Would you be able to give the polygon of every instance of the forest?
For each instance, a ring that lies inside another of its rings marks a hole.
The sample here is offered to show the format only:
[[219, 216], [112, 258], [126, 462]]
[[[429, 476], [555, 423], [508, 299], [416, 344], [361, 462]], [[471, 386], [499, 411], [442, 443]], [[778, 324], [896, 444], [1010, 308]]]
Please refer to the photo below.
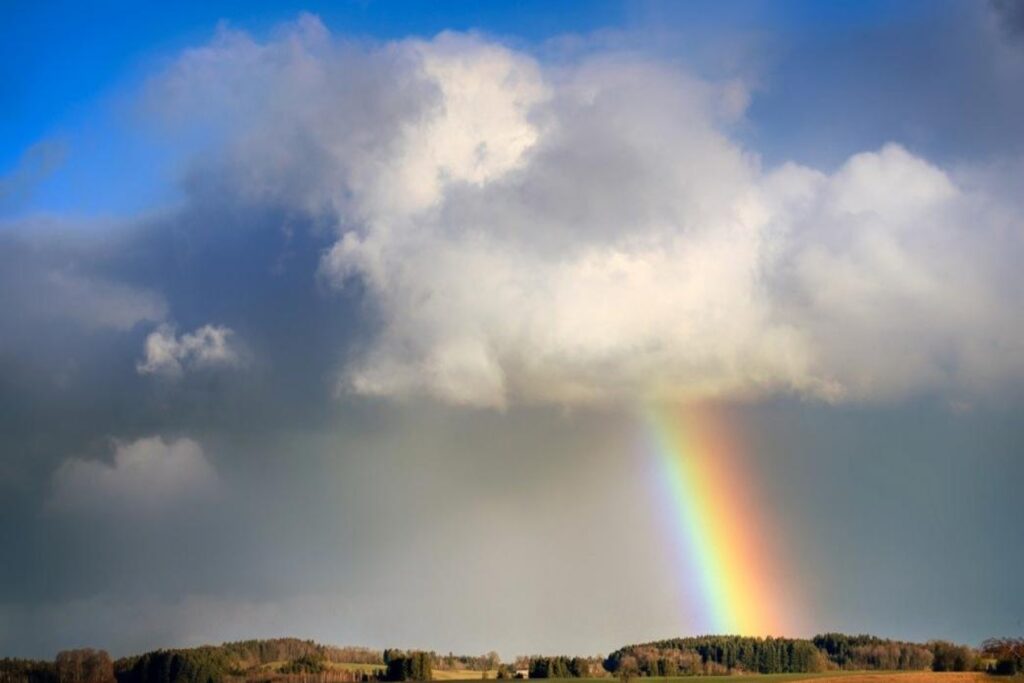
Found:
[[960, 671], [974, 670], [983, 660], [979, 653], [966, 646], [940, 641], [921, 644], [884, 639], [869, 635], [848, 635], [828, 632], [810, 639], [774, 638], [761, 638], [734, 636], [705, 636], [673, 639], [624, 647], [610, 654], [603, 665], [606, 670], [617, 675], [654, 676], [670, 676], [742, 672], [767, 674], [816, 672], [830, 670], [915, 670]]
[[916, 644], [872, 636], [826, 633], [810, 639], [709, 636], [678, 638], [621, 647], [604, 658], [557, 655], [522, 656], [503, 664], [495, 651], [482, 655], [441, 655], [435, 652], [329, 646], [293, 638], [242, 641], [183, 649], [161, 649], [114, 660], [104, 650], [84, 649], [60, 651], [53, 661], [0, 658], [0, 683], [343, 683], [381, 681], [411, 681], [462, 678], [536, 678], [559, 679], [615, 677], [623, 681], [644, 677], [675, 677], [743, 673], [804, 673], [837, 670], [866, 671], [928, 670], [937, 671], [986, 671], [994, 675], [1014, 675], [1024, 672], [1024, 638], [987, 639], [979, 649], [939, 640]]

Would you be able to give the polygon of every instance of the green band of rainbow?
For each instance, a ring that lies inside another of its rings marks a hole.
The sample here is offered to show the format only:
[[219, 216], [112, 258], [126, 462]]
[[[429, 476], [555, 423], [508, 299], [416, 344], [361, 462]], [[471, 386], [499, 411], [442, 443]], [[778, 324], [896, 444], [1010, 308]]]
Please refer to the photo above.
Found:
[[706, 616], [699, 626], [721, 634], [766, 635], [778, 632], [779, 616], [772, 606], [773, 598], [766, 582], [768, 556], [760, 550], [768, 545], [760, 536], [758, 513], [750, 505], [735, 457], [726, 446], [716, 440], [713, 431], [700, 428], [705, 418], [698, 413], [683, 415], [663, 409], [650, 409], [646, 415], [651, 443], [659, 465], [658, 476], [669, 495], [674, 533], [681, 543], [682, 557], [678, 574], [681, 580], [698, 582]]

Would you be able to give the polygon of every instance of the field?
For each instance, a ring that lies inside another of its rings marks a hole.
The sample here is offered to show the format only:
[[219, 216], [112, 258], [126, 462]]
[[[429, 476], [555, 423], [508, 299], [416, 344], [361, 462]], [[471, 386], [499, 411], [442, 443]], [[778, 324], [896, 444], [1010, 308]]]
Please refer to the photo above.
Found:
[[[383, 664], [347, 663], [339, 662], [324, 661], [323, 664], [329, 670], [358, 671], [360, 672], [371, 673], [385, 668]], [[259, 668], [263, 671], [278, 671], [289, 662], [285, 660], [263, 663]], [[476, 677], [479, 678], [479, 673], [478, 671]]]
[[[975, 672], [876, 672], [842, 676], [842, 683], [883, 683], [889, 681], [896, 681], [900, 683], [975, 683], [981, 681], [996, 681], [1003, 680], [983, 673]], [[831, 675], [817, 679], [820, 683], [838, 681], [839, 677]]]
[[[481, 680], [484, 672], [479, 670], [449, 670], [451, 671], [433, 669], [432, 674], [434, 680], [444, 681], [459, 680]], [[496, 670], [487, 671], [487, 679], [494, 681], [497, 674]]]
[[328, 661], [323, 663], [330, 669], [357, 671], [368, 673], [372, 673], [375, 671], [382, 670], [386, 667], [382, 664], [350, 663], [332, 662]]
[[[665, 678], [661, 677], [634, 678], [630, 683], [787, 683], [803, 681], [819, 683], [1024, 683], [1024, 678], [997, 678], [980, 672], [880, 671], [827, 671], [818, 673], [773, 674], [748, 674], [713, 676], [707, 675]], [[439, 681], [456, 681], [481, 680], [484, 672], [476, 670], [433, 670], [433, 679]], [[329, 669], [358, 671], [370, 673], [385, 668], [381, 665], [375, 664], [325, 662]], [[545, 679], [545, 683], [618, 683], [618, 679], [610, 676], [596, 678]], [[277, 670], [285, 662], [274, 662], [263, 666], [269, 670]], [[487, 671], [487, 680], [495, 681], [496, 671]]]
[[[459, 671], [441, 671], [434, 669], [432, 673], [435, 681], [478, 681], [483, 677], [483, 672], [466, 669]], [[487, 679], [494, 681], [498, 676], [498, 672], [493, 670], [487, 672]]]
[[[648, 677], [631, 679], [633, 683], [788, 683], [794, 681], [813, 681], [817, 683], [903, 683], [997, 683], [1021, 680], [994, 677], [978, 672], [932, 672], [928, 671], [886, 672], [857, 672], [828, 671], [817, 673], [777, 674], [756, 674], [713, 676], [691, 676], [670, 678]], [[587, 679], [547, 679], [551, 683], [607, 683], [618, 680], [606, 677]]]

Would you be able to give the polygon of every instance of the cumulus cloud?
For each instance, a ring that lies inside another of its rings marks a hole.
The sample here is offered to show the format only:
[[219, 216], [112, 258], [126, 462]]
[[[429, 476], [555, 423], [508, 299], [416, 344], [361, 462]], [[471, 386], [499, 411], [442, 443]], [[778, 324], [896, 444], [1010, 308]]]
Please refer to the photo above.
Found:
[[205, 325], [192, 332], [178, 336], [173, 326], [164, 323], [147, 336], [144, 345], [145, 358], [136, 365], [139, 374], [151, 374], [174, 378], [180, 377], [186, 370], [223, 366], [236, 366], [242, 362], [241, 354], [232, 340], [234, 333], [230, 328], [223, 326]]
[[[149, 90], [171, 125], [233, 126], [223, 149], [202, 163], [219, 165], [233, 191], [330, 219], [339, 239], [321, 261], [321, 275], [340, 288], [358, 280], [380, 326], [342, 371], [341, 389], [389, 397], [424, 394], [455, 404], [501, 407], [512, 401], [572, 403], [720, 397], [745, 398], [783, 392], [832, 401], [895, 399], [928, 392], [959, 394], [986, 390], [1024, 376], [1023, 318], [1012, 296], [1022, 284], [1014, 262], [1021, 251], [1021, 217], [1012, 200], [894, 144], [854, 155], [834, 171], [790, 164], [767, 168], [729, 133], [749, 99], [741, 83], [709, 83], [668, 65], [623, 55], [600, 55], [554, 66], [481, 37], [450, 34], [377, 46], [352, 45], [333, 39], [316, 19], [306, 16], [265, 43], [226, 29], [209, 45], [186, 53]], [[206, 102], [206, 119], [189, 118], [196, 100]]]
[[52, 487], [49, 506], [56, 511], [121, 512], [156, 512], [208, 496], [217, 488], [217, 475], [199, 443], [188, 438], [166, 441], [160, 437], [154, 436], [130, 442], [114, 441], [113, 462], [73, 458], [64, 461], [52, 476]]

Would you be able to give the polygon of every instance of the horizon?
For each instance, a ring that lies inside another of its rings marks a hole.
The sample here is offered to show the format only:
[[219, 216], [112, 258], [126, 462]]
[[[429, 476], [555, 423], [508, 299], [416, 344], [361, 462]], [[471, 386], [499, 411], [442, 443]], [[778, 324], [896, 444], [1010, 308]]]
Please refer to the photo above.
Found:
[[[494, 654], [498, 655], [500, 664], [507, 664], [526, 659], [568, 657], [578, 657], [590, 659], [605, 659], [614, 652], [651, 644], [680, 640], [684, 641], [705, 639], [732, 638], [759, 640], [804, 640], [813, 642], [815, 638], [838, 635], [850, 638], [872, 638], [884, 642], [924, 646], [930, 643], [940, 642], [958, 646], [965, 646], [980, 652], [983, 643], [956, 643], [935, 639], [918, 642], [869, 634], [844, 634], [833, 632], [822, 632], [811, 637], [799, 638], [783, 635], [753, 636], [743, 636], [739, 634], [709, 633], [671, 636], [650, 641], [624, 643], [606, 652], [567, 652], [543, 651], [506, 655], [493, 650], [478, 652], [457, 652], [450, 650], [429, 650], [392, 644], [386, 647], [378, 648], [352, 643], [334, 643], [322, 642], [315, 639], [292, 636], [279, 636], [267, 638], [244, 638], [214, 643], [201, 643], [180, 648], [158, 646], [147, 652], [111, 653], [115, 659], [128, 659], [153, 652], [193, 649], [211, 647], [215, 648], [252, 643], [268, 643], [294, 641], [323, 648], [339, 650], [358, 650], [366, 654], [381, 655], [388, 651], [401, 652], [425, 652], [441, 659], [486, 657]], [[63, 649], [62, 651], [90, 649], [108, 653], [100, 644], [83, 645]], [[610, 672], [593, 676], [597, 678], [606, 677]], [[56, 652], [45, 660], [58, 656], [61, 652]]]
[[0, 17], [0, 446], [0, 656], [38, 658], [83, 645], [123, 654], [278, 636], [430, 651], [595, 655], [629, 644], [706, 633], [803, 638], [830, 632], [967, 644], [1023, 634], [1024, 496], [1024, 270], [1024, 3], [1006, 0], [591, 2], [297, 2], [137, 4], [10, 3]]

